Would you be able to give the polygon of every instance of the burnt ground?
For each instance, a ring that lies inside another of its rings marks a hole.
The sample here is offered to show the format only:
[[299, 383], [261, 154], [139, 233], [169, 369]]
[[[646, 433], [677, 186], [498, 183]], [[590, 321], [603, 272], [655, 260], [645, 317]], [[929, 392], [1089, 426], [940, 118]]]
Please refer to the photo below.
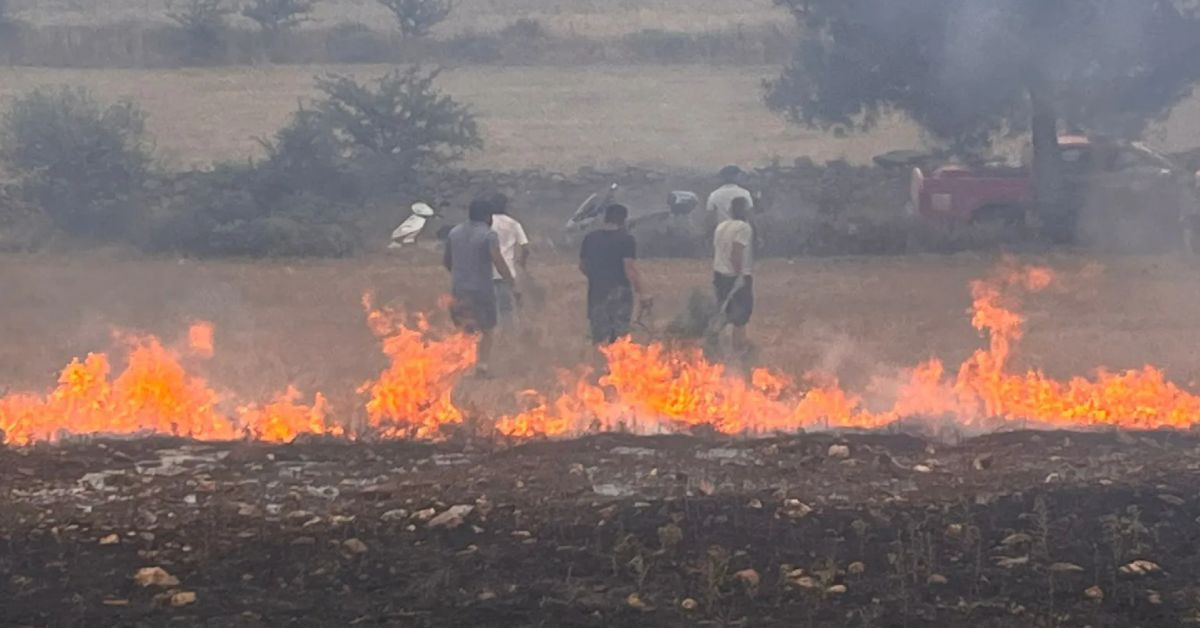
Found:
[[[1011, 432], [945, 445], [902, 434], [812, 434], [748, 441], [714, 437], [599, 435], [575, 440], [517, 445], [305, 442], [288, 445], [212, 444], [160, 439], [86, 442], [0, 452], [0, 625], [7, 626], [1069, 626], [1176, 626], [1200, 621], [1200, 437], [1185, 433]], [[134, 574], [146, 567], [160, 567], [167, 581], [140, 587]]]

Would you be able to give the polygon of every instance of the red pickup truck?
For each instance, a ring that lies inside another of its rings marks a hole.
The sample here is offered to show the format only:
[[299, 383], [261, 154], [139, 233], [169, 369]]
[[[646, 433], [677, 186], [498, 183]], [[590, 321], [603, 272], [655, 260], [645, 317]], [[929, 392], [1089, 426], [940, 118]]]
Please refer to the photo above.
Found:
[[[1196, 174], [1179, 167], [1167, 158], [1139, 143], [1092, 140], [1083, 136], [1063, 136], [1058, 140], [1068, 203], [1073, 213], [1072, 222], [1093, 241], [1099, 233], [1130, 233], [1128, 225], [1136, 222], [1139, 229], [1150, 227], [1166, 234], [1178, 234], [1180, 218], [1195, 215], [1200, 209], [1196, 193]], [[919, 166], [912, 173], [910, 210], [928, 220], [946, 224], [997, 222], [1013, 225], [1023, 224], [1035, 198], [1031, 173], [1028, 167], [1002, 168], [971, 168], [949, 164], [926, 173]]]

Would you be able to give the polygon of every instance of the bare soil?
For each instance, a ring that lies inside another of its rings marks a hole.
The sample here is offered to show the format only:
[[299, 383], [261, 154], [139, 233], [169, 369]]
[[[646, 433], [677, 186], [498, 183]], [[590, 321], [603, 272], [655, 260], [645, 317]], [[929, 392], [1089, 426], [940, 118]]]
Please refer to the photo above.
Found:
[[[1190, 434], [1096, 434], [1013, 432], [942, 445], [904, 434], [803, 435], [751, 441], [697, 436], [636, 437], [614, 434], [563, 442], [414, 444], [309, 442], [277, 447], [150, 440], [95, 442], [0, 453], [0, 625], [9, 626], [909, 626], [1179, 626], [1197, 620], [1198, 561], [1195, 490], [1200, 451]], [[157, 566], [179, 582], [140, 587], [135, 573]], [[830, 455], [833, 444], [847, 445], [847, 456]]]

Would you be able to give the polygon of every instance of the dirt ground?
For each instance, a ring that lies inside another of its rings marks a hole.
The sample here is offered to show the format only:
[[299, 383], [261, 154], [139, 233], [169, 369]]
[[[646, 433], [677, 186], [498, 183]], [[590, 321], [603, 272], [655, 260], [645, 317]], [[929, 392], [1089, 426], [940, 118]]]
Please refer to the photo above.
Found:
[[[1006, 433], [939, 443], [896, 432], [794, 435], [754, 440], [699, 434], [638, 437], [614, 433], [558, 442], [347, 443], [310, 440], [282, 446], [192, 443], [168, 439], [76, 442], [0, 452], [0, 626], [889, 626], [1177, 626], [1200, 620], [1195, 485], [1200, 479], [1200, 444], [1192, 433]], [[353, 417], [363, 402], [353, 389], [384, 365], [358, 303], [364, 289], [412, 309], [432, 308], [447, 281], [429, 251], [405, 256], [322, 262], [185, 262], [104, 257], [4, 257], [0, 266], [1, 379], [10, 390], [46, 390], [69, 357], [108, 346], [113, 325], [178, 338], [191, 319], [216, 322], [216, 357], [190, 366], [230, 397], [261, 400], [289, 383], [330, 395], [336, 416]], [[992, 267], [991, 256], [768, 260], [758, 272], [759, 306], [753, 330], [763, 363], [797, 373], [820, 365], [848, 380], [931, 356], [959, 360], [980, 343], [968, 323], [966, 282]], [[1153, 362], [1193, 390], [1199, 373], [1192, 349], [1200, 339], [1195, 261], [1185, 258], [1090, 258], [1063, 255], [1033, 259], [1077, 279], [1025, 302], [1028, 330], [1017, 359], [1061, 376]], [[582, 285], [569, 260], [543, 256], [535, 272], [549, 292], [537, 344], [505, 344], [497, 380], [459, 391], [482, 407], [501, 408], [523, 389], [588, 356], [581, 316]], [[664, 317], [681, 307], [690, 287], [707, 285], [707, 268], [699, 261], [650, 261], [644, 265]]]
[[1200, 621], [1195, 490], [1200, 459], [1197, 438], [1188, 434], [1083, 434], [1018, 432], [981, 437], [950, 446], [900, 434], [805, 435], [750, 441], [691, 436], [640, 437], [609, 435], [515, 446], [494, 443], [384, 444], [312, 442], [273, 447], [250, 444], [193, 444], [161, 439], [89, 443], [0, 452], [0, 625], [7, 626], [878, 626], [882, 627], [1011, 626], [1179, 626]]

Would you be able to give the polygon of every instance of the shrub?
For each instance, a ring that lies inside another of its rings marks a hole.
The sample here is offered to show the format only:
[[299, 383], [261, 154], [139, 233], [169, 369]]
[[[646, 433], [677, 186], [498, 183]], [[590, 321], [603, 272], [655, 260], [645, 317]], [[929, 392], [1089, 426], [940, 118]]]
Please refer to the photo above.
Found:
[[178, 26], [179, 34], [182, 38], [182, 61], [191, 64], [207, 64], [219, 62], [225, 55], [228, 26], [225, 19], [233, 10], [225, 5], [225, 0], [184, 0], [178, 5], [168, 4], [168, 15]]
[[19, 176], [24, 195], [48, 214], [56, 226], [75, 235], [111, 239], [122, 235], [143, 207], [144, 191], [152, 160], [144, 128], [145, 114], [133, 104], [126, 102], [103, 106], [82, 89], [63, 88], [58, 90], [37, 90], [16, 99], [5, 114], [0, 129], [0, 153], [9, 170]]
[[319, 111], [302, 109], [294, 113], [289, 123], [277, 132], [273, 140], [260, 140], [267, 155], [258, 168], [257, 195], [262, 203], [273, 206], [278, 204], [278, 200], [294, 193], [303, 193], [334, 200], [343, 204], [360, 202], [362, 198], [359, 182], [352, 172], [344, 153], [342, 144], [325, 117]]
[[391, 187], [412, 181], [421, 171], [444, 166], [462, 158], [467, 151], [480, 147], [482, 143], [475, 117], [466, 106], [439, 92], [434, 87], [437, 71], [425, 72], [416, 67], [403, 71], [393, 71], [370, 84], [361, 84], [348, 77], [334, 75], [317, 79], [317, 87], [325, 96], [314, 105], [323, 123], [337, 135], [345, 154], [369, 180], [380, 178]]
[[377, 0], [385, 7], [390, 10], [396, 19], [402, 35], [406, 37], [421, 37], [429, 34], [430, 30], [449, 16], [452, 10], [452, 4], [446, 0]]

